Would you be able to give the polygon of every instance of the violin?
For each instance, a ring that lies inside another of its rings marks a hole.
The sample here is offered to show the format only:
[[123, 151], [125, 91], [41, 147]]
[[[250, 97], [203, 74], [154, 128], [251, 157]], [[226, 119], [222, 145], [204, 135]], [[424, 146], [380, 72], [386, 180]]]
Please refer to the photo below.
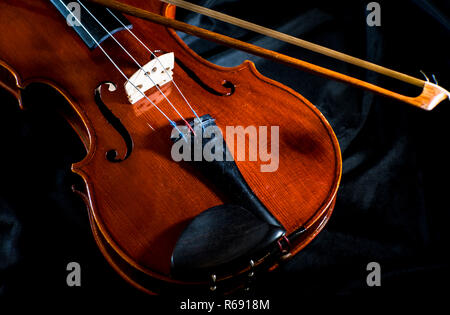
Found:
[[[297, 92], [260, 74], [250, 61], [233, 68], [219, 67], [198, 56], [176, 34], [175, 7], [155, 0], [108, 2], [108, 6], [92, 5], [103, 1], [36, 1], [16, 0], [0, 2], [0, 20], [3, 28], [12, 31], [0, 34], [0, 64], [10, 77], [0, 79], [0, 85], [17, 98], [23, 108], [22, 92], [32, 82], [46, 83], [63, 95], [71, 107], [66, 118], [84, 144], [86, 156], [71, 169], [84, 180], [85, 189], [78, 192], [86, 204], [95, 241], [108, 262], [125, 280], [146, 293], [201, 292], [215, 291], [226, 292], [245, 287], [256, 271], [271, 270], [303, 249], [325, 226], [334, 208], [342, 171], [342, 160], [338, 142], [331, 126], [317, 108]], [[424, 82], [424, 96], [402, 100], [430, 110], [449, 95], [439, 87]], [[383, 90], [317, 67], [310, 69], [382, 94]], [[303, 62], [280, 58], [301, 68], [310, 67]], [[208, 33], [217, 40], [230, 43], [228, 39]], [[258, 49], [261, 56], [274, 54]], [[159, 20], [148, 21], [156, 13]]]

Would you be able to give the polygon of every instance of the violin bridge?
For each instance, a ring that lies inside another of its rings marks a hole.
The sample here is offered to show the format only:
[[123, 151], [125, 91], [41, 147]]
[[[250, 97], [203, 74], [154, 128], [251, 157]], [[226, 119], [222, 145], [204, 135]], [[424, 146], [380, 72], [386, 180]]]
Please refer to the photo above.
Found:
[[156, 85], [161, 86], [172, 81], [174, 64], [174, 53], [167, 53], [153, 59], [131, 76], [125, 84], [125, 89], [128, 99], [131, 104], [134, 104], [143, 98], [146, 91], [147, 91]]

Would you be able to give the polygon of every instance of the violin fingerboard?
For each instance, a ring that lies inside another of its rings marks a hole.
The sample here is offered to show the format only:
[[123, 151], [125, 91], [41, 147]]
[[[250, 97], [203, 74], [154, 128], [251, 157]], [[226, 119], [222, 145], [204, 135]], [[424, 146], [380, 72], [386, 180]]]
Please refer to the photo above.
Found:
[[[95, 48], [111, 35], [117, 32], [125, 29], [124, 27], [131, 29], [133, 25], [122, 15], [115, 11], [110, 11], [106, 8], [84, 1], [81, 6], [78, 1], [70, 0], [49, 0], [58, 10], [66, 20], [68, 25], [73, 28], [86, 45], [91, 49]], [[95, 19], [91, 16], [93, 15], [97, 18]], [[117, 17], [120, 21], [120, 22], [115, 18]]]

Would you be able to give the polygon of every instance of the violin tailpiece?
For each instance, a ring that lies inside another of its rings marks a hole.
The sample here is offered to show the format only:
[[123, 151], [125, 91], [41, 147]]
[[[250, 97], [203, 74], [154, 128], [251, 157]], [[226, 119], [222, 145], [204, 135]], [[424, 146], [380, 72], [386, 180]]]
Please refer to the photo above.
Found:
[[210, 161], [204, 160], [191, 162], [198, 171], [215, 187], [226, 196], [228, 203], [208, 209], [193, 219], [179, 238], [172, 255], [172, 270], [174, 275], [185, 276], [201, 273], [207, 276], [207, 272], [223, 269], [230, 269], [231, 265], [248, 262], [252, 255], [263, 252], [265, 254], [272, 251], [277, 246], [277, 242], [285, 233], [285, 229], [261, 202], [248, 185], [235, 163], [219, 129], [210, 115], [200, 116], [201, 123], [197, 120], [189, 122], [196, 132], [194, 136], [191, 130], [187, 130], [185, 135], [173, 138], [174, 142], [183, 141], [189, 141], [192, 148], [191, 154], [196, 141], [202, 141], [202, 150], [206, 145], [215, 147], [214, 155], [221, 158]]

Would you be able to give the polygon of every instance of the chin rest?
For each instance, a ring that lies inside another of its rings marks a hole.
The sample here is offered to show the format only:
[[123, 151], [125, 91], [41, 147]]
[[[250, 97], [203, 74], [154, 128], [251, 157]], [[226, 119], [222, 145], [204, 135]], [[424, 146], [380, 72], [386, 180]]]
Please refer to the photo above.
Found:
[[239, 266], [247, 266], [251, 258], [267, 249], [284, 235], [284, 229], [261, 220], [245, 208], [235, 205], [225, 204], [208, 209], [193, 219], [181, 235], [173, 251], [171, 264], [173, 276], [177, 278], [190, 278], [209, 275], [226, 269], [228, 271]]

